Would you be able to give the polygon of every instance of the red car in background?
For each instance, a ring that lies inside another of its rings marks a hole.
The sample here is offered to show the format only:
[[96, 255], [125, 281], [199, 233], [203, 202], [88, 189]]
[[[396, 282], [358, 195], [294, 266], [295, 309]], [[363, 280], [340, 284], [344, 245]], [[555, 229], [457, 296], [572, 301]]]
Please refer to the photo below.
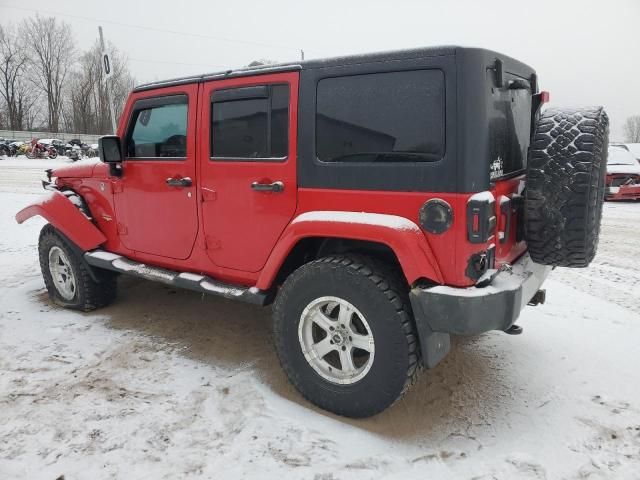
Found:
[[609, 154], [607, 162], [606, 195], [606, 200], [640, 200], [640, 165], [626, 145], [618, 144], [609, 146]]

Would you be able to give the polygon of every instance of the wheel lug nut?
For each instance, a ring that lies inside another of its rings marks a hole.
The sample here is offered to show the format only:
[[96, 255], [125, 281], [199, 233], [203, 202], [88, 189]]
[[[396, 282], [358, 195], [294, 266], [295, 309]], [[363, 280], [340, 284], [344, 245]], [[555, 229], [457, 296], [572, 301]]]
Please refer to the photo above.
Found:
[[342, 346], [342, 350], [345, 351], [346, 350], [346, 346]]

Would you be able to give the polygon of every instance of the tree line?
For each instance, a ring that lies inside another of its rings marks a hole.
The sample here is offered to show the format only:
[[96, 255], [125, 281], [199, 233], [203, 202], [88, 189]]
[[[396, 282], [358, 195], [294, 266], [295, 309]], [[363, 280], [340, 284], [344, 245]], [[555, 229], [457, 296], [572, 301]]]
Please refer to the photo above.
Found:
[[36, 15], [17, 24], [0, 25], [0, 129], [101, 134], [111, 133], [111, 122], [107, 98], [107, 87], [110, 91], [116, 120], [119, 118], [128, 94], [136, 83], [128, 68], [126, 56], [111, 44], [107, 47], [113, 73], [106, 83], [102, 71], [102, 53], [100, 44], [97, 40], [89, 50], [81, 51], [76, 46], [71, 26], [55, 18]]

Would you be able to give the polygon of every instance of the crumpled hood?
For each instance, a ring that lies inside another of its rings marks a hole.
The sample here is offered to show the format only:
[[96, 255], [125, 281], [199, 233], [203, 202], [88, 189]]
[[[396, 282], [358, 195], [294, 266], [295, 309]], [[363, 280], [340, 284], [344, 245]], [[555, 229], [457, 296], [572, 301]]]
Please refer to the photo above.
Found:
[[101, 163], [99, 159], [88, 159], [79, 161], [73, 164], [63, 166], [53, 169], [52, 174], [53, 177], [78, 178], [85, 178], [92, 177], [96, 166]]

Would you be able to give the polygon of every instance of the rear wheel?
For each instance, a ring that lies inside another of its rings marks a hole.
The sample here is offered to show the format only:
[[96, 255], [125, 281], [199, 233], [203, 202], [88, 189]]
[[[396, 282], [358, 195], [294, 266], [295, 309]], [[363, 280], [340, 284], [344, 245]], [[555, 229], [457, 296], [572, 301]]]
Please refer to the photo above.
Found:
[[529, 152], [525, 198], [525, 223], [526, 239], [531, 257], [536, 263], [564, 267], [587, 267], [594, 257], [598, 243], [602, 208], [604, 199], [608, 141], [608, 118], [602, 107], [587, 109], [549, 109], [543, 112], [537, 124]]
[[39, 241], [39, 257], [43, 278], [50, 298], [57, 304], [69, 308], [88, 311], [108, 305], [116, 298], [117, 275], [112, 272], [94, 269], [92, 276], [82, 258], [81, 253], [67, 238], [50, 225], [46, 225], [41, 231]]
[[376, 414], [393, 404], [413, 382], [417, 372], [418, 358], [418, 343], [406, 289], [400, 277], [386, 265], [367, 257], [350, 256], [330, 256], [306, 264], [289, 276], [279, 293], [274, 306], [274, 338], [279, 359], [292, 384], [312, 403], [337, 414], [352, 417], [366, 417]]

